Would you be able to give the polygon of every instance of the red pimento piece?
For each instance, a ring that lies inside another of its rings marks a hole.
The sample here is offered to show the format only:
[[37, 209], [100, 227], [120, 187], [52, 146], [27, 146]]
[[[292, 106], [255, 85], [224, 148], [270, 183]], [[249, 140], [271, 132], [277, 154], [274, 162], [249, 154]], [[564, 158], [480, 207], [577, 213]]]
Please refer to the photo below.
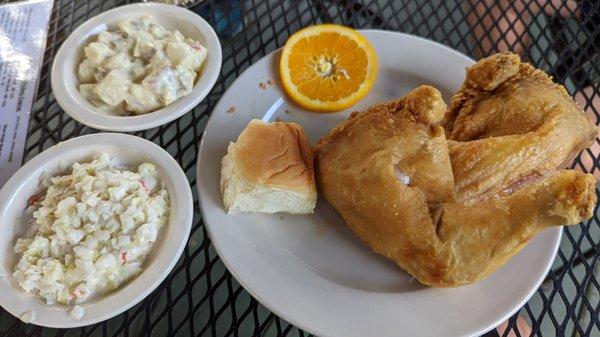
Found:
[[191, 48], [197, 51], [201, 51], [202, 50], [202, 46], [198, 43], [194, 43], [196, 42], [189, 44]]
[[158, 89], [157, 86], [157, 82], [159, 82], [155, 79], [152, 79], [148, 81], [151, 88], [152, 89], [156, 91]]
[[32, 206], [39, 201], [40, 198], [39, 195], [35, 194], [36, 195], [32, 195], [28, 200], [28, 205]]

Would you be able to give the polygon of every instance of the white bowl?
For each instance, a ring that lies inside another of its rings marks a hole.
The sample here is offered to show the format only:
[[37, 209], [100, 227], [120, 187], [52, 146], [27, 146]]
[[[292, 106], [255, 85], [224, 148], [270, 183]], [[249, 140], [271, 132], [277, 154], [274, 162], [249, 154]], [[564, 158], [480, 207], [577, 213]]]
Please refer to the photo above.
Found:
[[[177, 162], [165, 151], [155, 144], [142, 138], [125, 134], [101, 133], [75, 138], [58, 144], [41, 153], [28, 162], [13, 175], [0, 191], [0, 238], [0, 283], [0, 306], [18, 318], [30, 311], [34, 313], [31, 323], [42, 326], [58, 328], [68, 328], [89, 325], [108, 319], [121, 313], [139, 302], [152, 292], [166, 277], [175, 265], [187, 243], [193, 217], [193, 199], [187, 178]], [[100, 152], [106, 153], [119, 164], [132, 167], [143, 162], [150, 162], [156, 165], [169, 193], [171, 210], [170, 218], [167, 226], [161, 229], [159, 236], [145, 262], [142, 273], [113, 292], [82, 304], [86, 312], [80, 320], [75, 319], [69, 315], [70, 308], [63, 305], [46, 305], [43, 299], [24, 292], [12, 277], [12, 271], [17, 260], [13, 248], [16, 238], [24, 232], [26, 226], [20, 221], [30, 196], [41, 192], [40, 177], [44, 171], [54, 175], [62, 173], [75, 161], [83, 162], [90, 161], [93, 155]]]
[[[119, 7], [105, 12], [90, 19], [75, 30], [62, 45], [55, 57], [51, 73], [51, 83], [53, 92], [60, 107], [73, 118], [81, 123], [97, 129], [115, 131], [129, 132], [144, 130], [165, 124], [185, 114], [201, 102], [208, 94], [214, 85], [219, 75], [222, 61], [222, 52], [219, 40], [215, 32], [207, 22], [198, 15], [191, 11], [177, 6], [155, 3], [138, 3]], [[114, 28], [118, 23], [127, 19], [141, 18], [149, 15], [153, 16], [157, 22], [170, 30], [178, 30], [185, 36], [199, 41], [208, 49], [208, 57], [196, 82], [191, 93], [179, 99], [168, 106], [146, 114], [134, 116], [122, 116], [101, 111], [91, 103], [79, 92], [78, 87], [77, 69], [83, 58], [83, 48], [95, 39], [96, 35], [103, 31]]]

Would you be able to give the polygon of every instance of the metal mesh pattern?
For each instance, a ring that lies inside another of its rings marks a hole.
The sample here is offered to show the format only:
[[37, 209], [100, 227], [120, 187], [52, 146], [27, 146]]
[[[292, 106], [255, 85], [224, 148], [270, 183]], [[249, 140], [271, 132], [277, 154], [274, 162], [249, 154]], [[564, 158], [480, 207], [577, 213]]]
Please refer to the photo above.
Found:
[[[261, 57], [282, 46], [290, 34], [302, 27], [316, 23], [333, 22], [359, 28], [376, 28], [401, 31], [438, 41], [475, 58], [501, 50], [516, 50], [525, 59], [554, 75], [558, 81], [565, 83], [569, 92], [575, 94], [593, 119], [598, 122], [600, 94], [598, 79], [600, 72], [600, 2], [592, 0], [568, 1], [516, 0], [434, 0], [372, 1], [266, 0], [232, 1], [208, 0], [187, 5], [190, 9], [204, 16], [218, 30], [224, 54], [221, 76], [210, 95], [190, 113], [165, 126], [136, 134], [155, 142], [167, 150], [182, 166], [194, 191], [195, 205], [194, 221], [189, 242], [178, 264], [160, 287], [138, 305], [110, 320], [86, 328], [67, 330], [46, 329], [24, 324], [0, 308], [0, 336], [303, 336], [308, 335], [269, 312], [242, 289], [220, 261], [212, 247], [197, 206], [195, 167], [197, 147], [209, 115], [217, 101], [234, 79]], [[599, 336], [600, 272], [598, 265], [600, 232], [597, 210], [591, 221], [566, 228], [555, 265], [542, 286], [528, 303], [498, 333], [502, 336], [529, 335], [526, 328], [517, 329], [519, 314], [531, 327], [531, 336]], [[51, 92], [49, 75], [53, 57], [64, 40], [79, 24], [105, 10], [129, 2], [110, 0], [55, 0], [39, 87], [33, 107], [25, 156], [25, 161], [60, 141], [96, 131], [74, 121], [59, 108]], [[586, 150], [574, 163], [574, 167], [598, 174], [598, 152]]]

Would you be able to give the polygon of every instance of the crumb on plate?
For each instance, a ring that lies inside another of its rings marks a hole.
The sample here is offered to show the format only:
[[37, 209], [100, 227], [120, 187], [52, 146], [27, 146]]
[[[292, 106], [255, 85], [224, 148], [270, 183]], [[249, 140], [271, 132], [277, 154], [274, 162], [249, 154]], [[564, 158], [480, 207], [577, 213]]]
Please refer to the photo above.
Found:
[[269, 79], [265, 82], [259, 82], [259, 87], [263, 90], [264, 90], [274, 85], [275, 83], [274, 81]]

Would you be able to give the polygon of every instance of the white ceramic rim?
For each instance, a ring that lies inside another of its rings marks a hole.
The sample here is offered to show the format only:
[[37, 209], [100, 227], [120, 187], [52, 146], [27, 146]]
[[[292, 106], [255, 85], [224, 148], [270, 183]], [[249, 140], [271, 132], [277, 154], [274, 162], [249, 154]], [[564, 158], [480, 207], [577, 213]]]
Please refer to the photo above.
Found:
[[[167, 226], [172, 226], [173, 231], [168, 237], [166, 227], [161, 230], [160, 246], [165, 248], [156, 254], [154, 260], [136, 277], [115, 291], [92, 303], [84, 303], [85, 313], [81, 320], [73, 319], [66, 310], [45, 306], [43, 299], [26, 293], [17, 286], [10, 274], [5, 276], [13, 286], [14, 292], [3, 293], [0, 297], [0, 306], [14, 316], [19, 317], [29, 309], [26, 303], [37, 300], [46, 310], [43, 316], [49, 320], [39, 320], [41, 315], [37, 312], [31, 324], [54, 328], [72, 328], [90, 325], [109, 319], [127, 310], [141, 301], [160, 285], [173, 269], [187, 244], [193, 219], [193, 199], [189, 183], [184, 172], [170, 154], [154, 143], [133, 135], [114, 133], [98, 133], [77, 137], [57, 144], [39, 154], [22, 166], [7, 182], [0, 191], [0, 214], [5, 214], [5, 209], [9, 208], [19, 190], [25, 186], [38, 167], [50, 160], [57, 160], [64, 154], [83, 148], [89, 148], [89, 154], [94, 153], [94, 144], [103, 144], [122, 147], [138, 152], [159, 167], [164, 180], [170, 189], [171, 209], [171, 217]], [[2, 225], [9, 225], [11, 221], [0, 221]], [[15, 238], [10, 238], [12, 243]]]
[[[121, 6], [102, 13], [90, 19], [74, 30], [61, 46], [55, 56], [51, 72], [51, 84], [53, 93], [59, 106], [74, 119], [83, 124], [101, 130], [127, 132], [140, 131], [163, 125], [184, 115], [198, 105], [209, 93], [214, 86], [219, 76], [222, 62], [222, 50], [218, 36], [208, 22], [194, 12], [178, 6], [149, 2]], [[105, 23], [109, 17], [124, 12], [132, 12], [132, 15], [152, 15], [152, 13], [170, 14], [182, 21], [194, 26], [200, 30], [209, 53], [201, 74], [195, 84], [191, 93], [179, 99], [168, 106], [150, 113], [134, 116], [123, 116], [107, 115], [96, 112], [93, 105], [78, 92], [76, 86], [70, 88], [64, 80], [66, 72], [74, 71], [76, 65], [65, 62], [70, 58], [65, 56], [80, 53], [83, 47], [83, 43], [87, 38], [100, 32], [96, 28]]]
[[[204, 222], [211, 241], [218, 255], [229, 271], [246, 291], [254, 298], [272, 312], [295, 326], [316, 336], [325, 337], [333, 336], [327, 331], [321, 331], [316, 329], [309, 324], [296, 318], [293, 314], [294, 310], [291, 310], [287, 307], [273, 305], [265, 296], [259, 295], [257, 291], [237, 272], [235, 263], [229, 254], [224, 251], [223, 247], [219, 241], [215, 239], [212, 226], [206, 217], [207, 210], [202, 201], [203, 195], [200, 182], [197, 184], [198, 194], [198, 201], [200, 205], [202, 218]], [[520, 301], [493, 322], [484, 326], [468, 335], [469, 336], [478, 336], [489, 331], [508, 319], [524, 306], [535, 293], [544, 280], [543, 276], [535, 282], [535, 284]], [[546, 256], [543, 275], [546, 275], [550, 269], [558, 251], [563, 231], [563, 226], [550, 229], [547, 231], [552, 231], [551, 253]], [[446, 51], [474, 61], [467, 56], [438, 42], [405, 33], [371, 29], [358, 31], [365, 33], [372, 32], [377, 33], [402, 35], [404, 38], [420, 40], [446, 50]], [[215, 115], [211, 114], [204, 131], [202, 137], [199, 147], [197, 159], [197, 177], [201, 174], [200, 154], [203, 150], [206, 137], [206, 133], [211, 127]], [[234, 86], [235, 82], [264, 58], [268, 57], [280, 51], [281, 48], [266, 55], [262, 58], [258, 60], [241, 74], [236, 79], [230, 86], [230, 88]], [[215, 111], [223, 102], [224, 93], [219, 101], [215, 106]], [[264, 289], [259, 290], [264, 293]], [[198, 183], [201, 180], [197, 178]]]

